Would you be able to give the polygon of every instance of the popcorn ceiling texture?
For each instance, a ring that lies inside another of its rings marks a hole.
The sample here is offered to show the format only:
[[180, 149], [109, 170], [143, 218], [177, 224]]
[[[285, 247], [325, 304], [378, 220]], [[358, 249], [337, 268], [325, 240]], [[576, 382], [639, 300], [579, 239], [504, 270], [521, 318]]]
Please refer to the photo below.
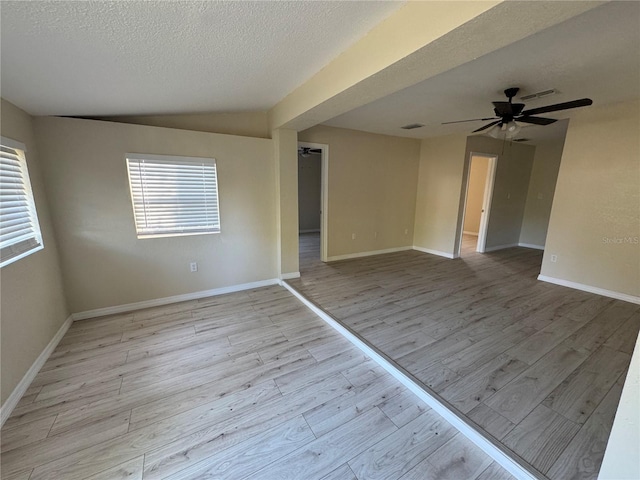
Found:
[[26, 2], [2, 2], [1, 28], [2, 34], [2, 97], [35, 115], [112, 115], [226, 111], [262, 111], [267, 110], [369, 31], [374, 26], [402, 6], [404, 2], [352, 2], [318, 1], [253, 2], [181, 1], [54, 2], [30, 1]]

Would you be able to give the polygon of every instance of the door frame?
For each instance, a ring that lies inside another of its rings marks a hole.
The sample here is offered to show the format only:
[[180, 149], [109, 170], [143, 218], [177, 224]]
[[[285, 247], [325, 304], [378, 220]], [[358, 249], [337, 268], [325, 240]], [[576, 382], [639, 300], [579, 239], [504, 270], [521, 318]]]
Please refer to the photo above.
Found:
[[489, 156], [482, 155], [489, 160], [485, 183], [483, 201], [481, 217], [480, 221], [478, 239], [476, 251], [480, 253], [484, 253], [486, 249], [486, 240], [489, 222], [489, 218], [491, 211], [491, 207], [496, 174], [498, 157], [497, 155]]
[[320, 237], [320, 258], [322, 262], [327, 262], [328, 240], [328, 183], [329, 145], [323, 144], [298, 141], [298, 147], [321, 149], [321, 186]]
[[454, 259], [460, 256], [464, 225], [471, 171], [471, 165], [473, 157], [483, 157], [488, 159], [488, 166], [484, 189], [482, 209], [477, 242], [476, 251], [483, 254], [486, 250], [486, 242], [495, 183], [495, 178], [497, 170], [498, 155], [471, 151], [466, 161], [465, 175], [464, 184], [465, 186], [463, 199], [462, 212], [459, 225], [460, 237], [454, 253]]

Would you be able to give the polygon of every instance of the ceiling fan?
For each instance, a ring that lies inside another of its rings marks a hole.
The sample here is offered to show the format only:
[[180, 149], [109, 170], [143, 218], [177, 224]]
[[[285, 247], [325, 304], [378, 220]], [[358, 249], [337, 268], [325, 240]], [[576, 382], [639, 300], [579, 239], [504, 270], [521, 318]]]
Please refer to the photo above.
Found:
[[512, 103], [512, 100], [520, 89], [516, 87], [507, 88], [504, 92], [509, 101], [503, 101], [493, 102], [495, 117], [482, 118], [448, 122], [444, 122], [442, 125], [474, 121], [491, 121], [491, 122], [473, 131], [472, 133], [480, 132], [492, 127], [497, 127], [488, 133], [492, 136], [497, 137], [504, 133], [506, 138], [512, 138], [516, 136], [521, 127], [518, 123], [526, 123], [538, 125], [548, 125], [556, 122], [556, 119], [534, 116], [534, 115], [587, 106], [591, 105], [593, 101], [587, 98], [530, 109], [524, 110], [525, 104], [521, 103]]
[[322, 153], [322, 150], [318, 148], [302, 147], [298, 147], [298, 154], [303, 157], [307, 157], [311, 155], [318, 155]]

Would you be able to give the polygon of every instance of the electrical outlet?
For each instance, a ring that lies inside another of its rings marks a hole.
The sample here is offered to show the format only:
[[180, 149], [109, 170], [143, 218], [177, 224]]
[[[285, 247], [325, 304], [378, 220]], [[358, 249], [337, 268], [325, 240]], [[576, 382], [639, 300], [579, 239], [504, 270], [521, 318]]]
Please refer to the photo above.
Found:
[[537, 199], [542, 200], [544, 198], [543, 193], [538, 193], [537, 198]]
[[190, 272], [196, 272], [198, 271], [198, 267], [197, 262], [191, 262], [190, 265]]
[[408, 233], [408, 229], [405, 229], [404, 232], [405, 235], [409, 234]]
[[353, 241], [354, 240], [356, 239], [356, 234], [354, 233], [353, 232], [351, 237]]
[[553, 254], [552, 254], [550, 258], [550, 260], [552, 263], [556, 263], [557, 261], [557, 255]]

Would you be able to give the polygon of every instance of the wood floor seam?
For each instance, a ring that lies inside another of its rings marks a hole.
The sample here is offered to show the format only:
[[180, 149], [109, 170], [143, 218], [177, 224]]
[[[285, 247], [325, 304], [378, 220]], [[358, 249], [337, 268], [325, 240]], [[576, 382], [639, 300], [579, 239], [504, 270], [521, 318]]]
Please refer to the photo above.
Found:
[[[488, 410], [474, 409], [473, 415], [490, 431], [502, 438], [521, 426], [522, 422], [538, 405], [556, 398], [563, 404], [554, 409], [560, 419], [573, 422], [580, 418], [578, 435], [585, 446], [599, 435], [607, 438], [609, 431], [603, 426], [612, 422], [615, 411], [609, 397], [617, 391], [621, 359], [615, 355], [602, 356], [597, 366], [602, 373], [596, 374], [592, 355], [605, 344], [630, 356], [640, 327], [640, 306], [626, 302], [537, 281], [542, 252], [525, 248], [512, 248], [481, 255], [473, 251], [473, 239], [464, 236], [461, 259], [447, 260], [418, 252], [402, 252], [325, 264], [319, 261], [317, 234], [301, 235], [300, 278], [287, 281], [318, 306], [384, 352], [394, 361], [434, 390], [443, 399], [465, 402], [465, 412], [479, 404]], [[572, 448], [572, 465], [563, 471], [594, 479], [598, 471], [584, 471], [576, 455], [583, 455], [585, 464], [601, 464], [603, 451], [579, 450], [573, 437], [565, 435], [565, 442], [557, 446], [562, 450]], [[522, 367], [496, 386], [493, 379], [505, 375], [498, 363], [496, 372], [491, 372], [491, 363], [504, 355], [511, 355]], [[437, 340], [414, 348], [395, 350], [402, 336], [419, 335], [424, 333]], [[474, 392], [472, 384], [483, 367], [487, 372], [487, 382], [479, 382]], [[589, 410], [578, 410], [581, 401]], [[446, 366], [455, 370], [447, 374]], [[552, 473], [560, 471], [557, 464]]]
[[[72, 325], [2, 428], [1, 476], [3, 480], [82, 480], [245, 478], [303, 478], [310, 480], [440, 480], [508, 480], [512, 477], [397, 380], [304, 307], [281, 286], [270, 286], [77, 322]], [[479, 430], [521, 460], [526, 457], [541, 479], [596, 478], [640, 324], [640, 306], [537, 281], [541, 252], [515, 248], [483, 255], [464, 252], [456, 261], [410, 250], [325, 264], [319, 261], [319, 236], [301, 236], [300, 278], [286, 281], [381, 354]]]

